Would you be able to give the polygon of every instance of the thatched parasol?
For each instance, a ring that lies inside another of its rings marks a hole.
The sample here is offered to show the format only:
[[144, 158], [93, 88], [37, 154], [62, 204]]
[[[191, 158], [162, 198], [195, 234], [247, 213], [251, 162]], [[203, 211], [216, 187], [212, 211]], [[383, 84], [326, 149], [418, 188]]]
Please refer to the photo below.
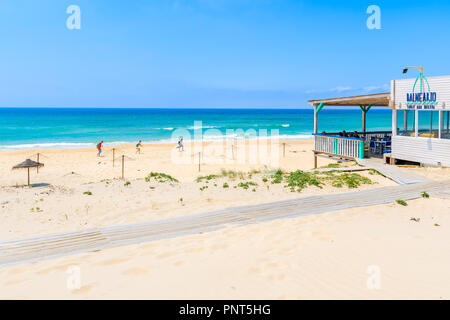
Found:
[[19, 164], [15, 165], [12, 169], [27, 169], [28, 173], [28, 185], [30, 185], [30, 168], [38, 168], [44, 166], [44, 164], [42, 163], [36, 162], [29, 159], [26, 159], [25, 161]]

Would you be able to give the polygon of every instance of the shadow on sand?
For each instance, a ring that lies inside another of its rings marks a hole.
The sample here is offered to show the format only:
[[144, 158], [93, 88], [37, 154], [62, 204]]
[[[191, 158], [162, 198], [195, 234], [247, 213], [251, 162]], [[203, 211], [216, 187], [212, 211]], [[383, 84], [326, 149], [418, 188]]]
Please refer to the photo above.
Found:
[[51, 185], [48, 183], [37, 183], [33, 184], [29, 184], [31, 185], [29, 186], [33, 188], [46, 187]]

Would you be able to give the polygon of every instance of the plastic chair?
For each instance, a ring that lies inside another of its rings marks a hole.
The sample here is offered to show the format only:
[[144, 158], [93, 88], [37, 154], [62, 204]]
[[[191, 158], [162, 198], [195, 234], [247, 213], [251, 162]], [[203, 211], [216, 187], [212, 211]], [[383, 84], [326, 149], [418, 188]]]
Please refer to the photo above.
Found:
[[370, 144], [370, 151], [371, 153], [376, 154], [376, 145], [373, 139], [372, 141], [371, 139]]
[[387, 141], [386, 144], [385, 149], [385, 153], [390, 153], [391, 151], [391, 141]]

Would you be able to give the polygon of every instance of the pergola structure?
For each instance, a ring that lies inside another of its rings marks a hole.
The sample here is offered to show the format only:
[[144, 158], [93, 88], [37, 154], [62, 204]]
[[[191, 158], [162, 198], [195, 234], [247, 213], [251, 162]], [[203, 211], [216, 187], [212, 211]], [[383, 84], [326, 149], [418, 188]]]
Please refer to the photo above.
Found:
[[[337, 156], [341, 158], [353, 159], [358, 158], [363, 158], [365, 149], [364, 142], [371, 134], [385, 134], [380, 132], [368, 133], [366, 131], [366, 121], [367, 113], [373, 106], [378, 107], [390, 107], [391, 93], [380, 93], [378, 94], [374, 94], [355, 96], [343, 97], [327, 99], [312, 100], [308, 101], [314, 108], [314, 124], [315, 146], [313, 151], [314, 153], [314, 167], [317, 168], [317, 154], [325, 154], [329, 156]], [[362, 111], [362, 134], [365, 139], [359, 139], [339, 137], [335, 135], [323, 135], [318, 133], [318, 119], [319, 113], [324, 106], [344, 106], [359, 107]]]
[[344, 97], [327, 99], [313, 100], [308, 101], [314, 108], [314, 133], [318, 133], [318, 114], [324, 106], [356, 106], [361, 108], [362, 112], [362, 128], [364, 133], [366, 130], [366, 115], [372, 106], [386, 107], [390, 107], [390, 93], [378, 93], [380, 94], [375, 94], [356, 96]]
[[[396, 80], [390, 81], [390, 93], [384, 93], [326, 99], [320, 99], [308, 101], [314, 108], [314, 154], [315, 166], [317, 166], [317, 154], [339, 159], [350, 159], [355, 160], [368, 157], [383, 157], [384, 163], [389, 159], [391, 164], [395, 164], [397, 160], [412, 162], [435, 166], [450, 166], [450, 76], [424, 77], [423, 67], [413, 67], [420, 71], [419, 75], [415, 78]], [[362, 132], [322, 132], [318, 127], [318, 120], [321, 109], [325, 106], [346, 106], [359, 107], [362, 111]], [[389, 107], [392, 111], [390, 130], [366, 132], [366, 114], [372, 106]], [[405, 67], [404, 73], [411, 67]]]

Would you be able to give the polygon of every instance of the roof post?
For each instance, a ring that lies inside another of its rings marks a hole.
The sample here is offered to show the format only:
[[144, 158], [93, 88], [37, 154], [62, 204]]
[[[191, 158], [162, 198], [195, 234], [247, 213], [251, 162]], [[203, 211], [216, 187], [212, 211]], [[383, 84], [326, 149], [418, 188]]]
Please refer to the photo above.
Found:
[[317, 134], [318, 132], [318, 114], [322, 108], [323, 108], [325, 104], [323, 103], [319, 103], [321, 104], [314, 104], [314, 134]]
[[366, 112], [365, 106], [362, 113], [362, 129], [363, 133], [366, 133], [366, 116], [367, 110]]
[[364, 106], [360, 104], [359, 107], [361, 108], [362, 112], [362, 130], [365, 134], [366, 130], [366, 116], [367, 112], [371, 109], [372, 105], [373, 104], [367, 105], [369, 106]]
[[317, 134], [318, 132], [318, 110], [317, 112], [318, 105], [316, 104], [313, 105], [314, 109], [314, 134]]

